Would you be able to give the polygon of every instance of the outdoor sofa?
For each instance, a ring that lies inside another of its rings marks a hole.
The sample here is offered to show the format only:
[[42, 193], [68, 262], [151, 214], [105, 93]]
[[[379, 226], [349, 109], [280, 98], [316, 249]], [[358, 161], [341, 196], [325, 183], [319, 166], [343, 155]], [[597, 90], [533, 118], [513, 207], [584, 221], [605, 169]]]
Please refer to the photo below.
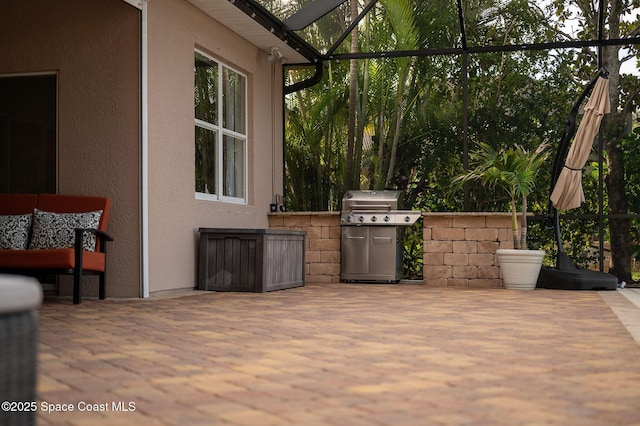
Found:
[[0, 273], [4, 273], [36, 276], [52, 274], [66, 274], [73, 275], [73, 303], [78, 305], [81, 301], [82, 274], [99, 275], [99, 299], [106, 299], [106, 242], [114, 240], [106, 232], [110, 209], [110, 199], [105, 197], [51, 194], [0, 194]]

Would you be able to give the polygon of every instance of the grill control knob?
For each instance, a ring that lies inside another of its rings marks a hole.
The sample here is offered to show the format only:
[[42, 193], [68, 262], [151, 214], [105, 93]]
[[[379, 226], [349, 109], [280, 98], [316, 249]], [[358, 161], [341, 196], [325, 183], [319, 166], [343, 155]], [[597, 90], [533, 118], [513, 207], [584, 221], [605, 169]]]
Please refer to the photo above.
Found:
[[391, 218], [387, 215], [384, 217], [384, 221], [386, 222], [389, 222]]
[[361, 215], [362, 216], [358, 216], [360, 217], [358, 218], [360, 222], [364, 222], [365, 218], [365, 217]]
[[372, 222], [376, 222], [377, 221], [377, 217], [376, 216], [372, 216], [371, 219]]
[[409, 216], [405, 216], [404, 220], [406, 221], [404, 222], [408, 222], [407, 223], [411, 221], [411, 218]]
[[348, 215], [346, 219], [347, 219], [348, 222], [351, 222], [353, 220], [353, 216], [352, 215]]

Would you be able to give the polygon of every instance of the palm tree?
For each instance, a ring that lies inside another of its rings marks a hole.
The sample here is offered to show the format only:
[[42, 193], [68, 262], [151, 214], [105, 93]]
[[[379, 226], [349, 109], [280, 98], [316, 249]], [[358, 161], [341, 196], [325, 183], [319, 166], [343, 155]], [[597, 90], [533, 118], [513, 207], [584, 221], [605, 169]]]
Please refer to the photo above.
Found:
[[[521, 145], [500, 152], [487, 143], [478, 143], [478, 149], [470, 154], [470, 158], [473, 168], [454, 179], [453, 183], [461, 183], [471, 181], [478, 181], [489, 188], [500, 188], [506, 191], [510, 199], [510, 208], [512, 216], [512, 225], [514, 249], [527, 249], [527, 197], [535, 189], [538, 172], [549, 156], [544, 151], [547, 145], [542, 143], [534, 152], [525, 150]], [[522, 202], [521, 219], [522, 225], [519, 231], [517, 215], [517, 202], [519, 198]]]
[[346, 98], [343, 85], [332, 85], [330, 80], [326, 85], [319, 85], [306, 91], [300, 91], [288, 96], [285, 103], [286, 129], [288, 135], [287, 146], [285, 153], [285, 165], [287, 172], [286, 207], [291, 210], [328, 211], [336, 208], [334, 194], [342, 194], [342, 189], [340, 179], [344, 165], [344, 154], [336, 142], [343, 139], [345, 126], [342, 110]]

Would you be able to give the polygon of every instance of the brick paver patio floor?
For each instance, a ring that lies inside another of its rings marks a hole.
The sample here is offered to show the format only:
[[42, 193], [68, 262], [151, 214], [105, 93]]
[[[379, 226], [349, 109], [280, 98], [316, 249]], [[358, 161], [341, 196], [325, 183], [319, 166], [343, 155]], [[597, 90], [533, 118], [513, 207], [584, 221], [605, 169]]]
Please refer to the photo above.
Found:
[[[420, 285], [329, 284], [265, 293], [200, 293], [164, 299], [86, 301], [75, 307], [67, 300], [46, 300], [41, 310], [38, 389], [38, 425], [314, 425], [640, 425], [640, 347], [611, 307], [617, 305], [633, 315], [633, 304], [617, 292], [519, 291], [430, 288]], [[43, 413], [42, 407], [63, 408], [65, 403], [75, 411]]]

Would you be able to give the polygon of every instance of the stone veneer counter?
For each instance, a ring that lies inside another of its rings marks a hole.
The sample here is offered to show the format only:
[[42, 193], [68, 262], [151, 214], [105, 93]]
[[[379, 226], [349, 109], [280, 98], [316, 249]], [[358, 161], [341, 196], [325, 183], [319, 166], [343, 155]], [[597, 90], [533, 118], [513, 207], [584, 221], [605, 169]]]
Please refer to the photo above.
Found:
[[[476, 212], [426, 212], [422, 214], [424, 245], [424, 265], [423, 274], [425, 286], [448, 286], [482, 288], [502, 287], [495, 253], [498, 248], [513, 248], [511, 225], [511, 217], [510, 213]], [[269, 227], [273, 229], [306, 231], [305, 254], [305, 271], [307, 283], [340, 283], [340, 247], [341, 241], [340, 212], [281, 212], [269, 214]]]
[[423, 213], [424, 260], [423, 275], [425, 284], [432, 286], [448, 286], [486, 288], [503, 286], [495, 253], [498, 248], [513, 248], [510, 213], [462, 212], [443, 213], [439, 212]]

